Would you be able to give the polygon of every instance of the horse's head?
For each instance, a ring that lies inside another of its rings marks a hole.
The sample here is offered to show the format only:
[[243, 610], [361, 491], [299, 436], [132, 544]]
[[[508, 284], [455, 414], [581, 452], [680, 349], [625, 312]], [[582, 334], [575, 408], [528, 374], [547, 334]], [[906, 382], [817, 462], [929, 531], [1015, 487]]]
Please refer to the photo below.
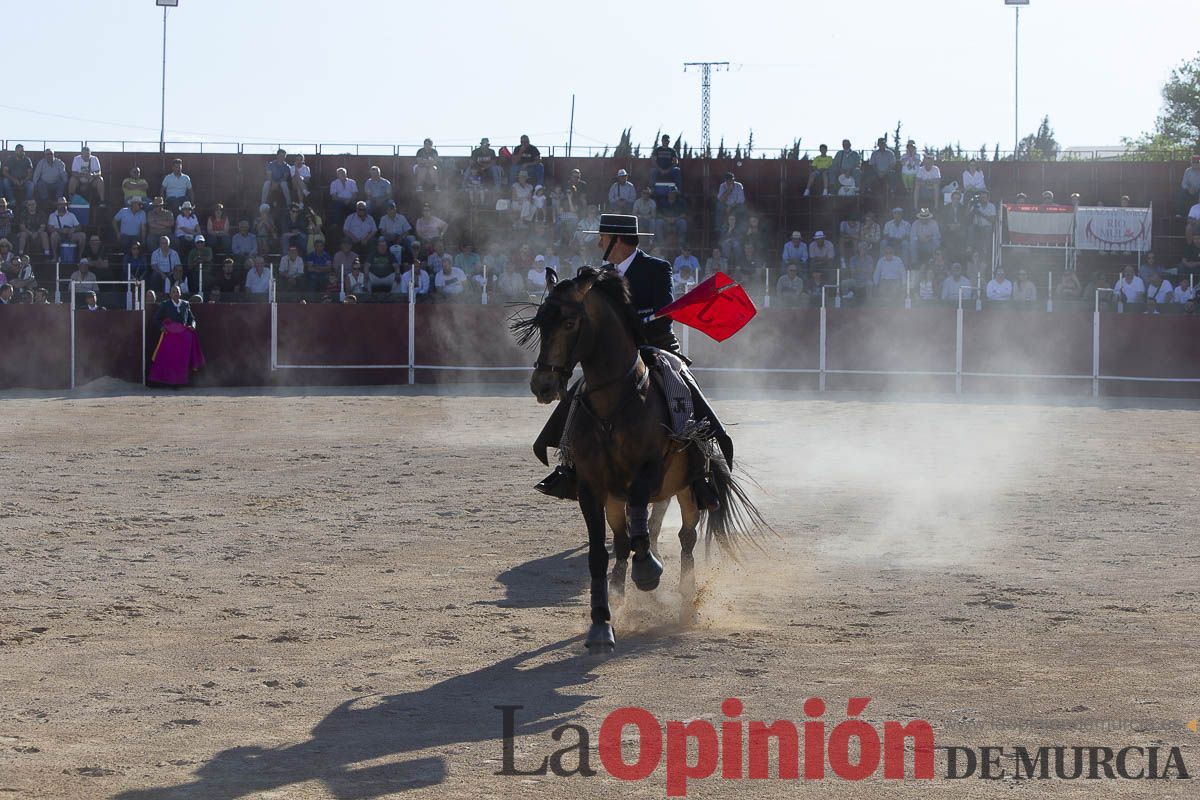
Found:
[[530, 384], [531, 390], [540, 403], [550, 403], [565, 396], [568, 379], [583, 356], [580, 346], [587, 320], [584, 299], [592, 285], [591, 281], [578, 278], [555, 283], [553, 273], [549, 271], [547, 295], [532, 317], [515, 320], [511, 327], [522, 345], [530, 343], [535, 337], [538, 341], [538, 354]]

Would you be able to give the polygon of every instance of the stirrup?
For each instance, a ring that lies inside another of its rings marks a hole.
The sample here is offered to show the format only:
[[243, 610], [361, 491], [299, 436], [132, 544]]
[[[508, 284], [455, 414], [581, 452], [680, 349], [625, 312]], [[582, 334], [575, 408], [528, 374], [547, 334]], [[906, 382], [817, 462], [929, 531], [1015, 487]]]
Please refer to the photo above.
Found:
[[569, 500], [577, 500], [577, 478], [574, 470], [564, 466], [559, 466], [535, 486], [538, 491], [551, 497]]

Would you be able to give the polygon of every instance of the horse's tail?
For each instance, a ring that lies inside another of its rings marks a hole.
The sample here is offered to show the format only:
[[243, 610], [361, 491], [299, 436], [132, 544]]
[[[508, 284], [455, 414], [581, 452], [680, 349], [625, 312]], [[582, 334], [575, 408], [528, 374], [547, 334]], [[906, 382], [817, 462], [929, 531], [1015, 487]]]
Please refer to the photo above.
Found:
[[[773, 531], [725, 460], [718, 455], [711, 460], [711, 476], [720, 505], [717, 510], [708, 513], [706, 528], [706, 553], [714, 540], [725, 554], [737, 561], [740, 552], [746, 545], [762, 551], [761, 540], [765, 534]], [[743, 472], [741, 477], [754, 481]]]

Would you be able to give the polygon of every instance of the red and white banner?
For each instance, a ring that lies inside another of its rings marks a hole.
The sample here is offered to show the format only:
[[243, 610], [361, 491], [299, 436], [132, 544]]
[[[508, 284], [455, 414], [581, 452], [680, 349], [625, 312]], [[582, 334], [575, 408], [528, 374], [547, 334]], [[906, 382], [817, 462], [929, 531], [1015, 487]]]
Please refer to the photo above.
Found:
[[1075, 216], [1075, 246], [1080, 249], [1117, 252], [1148, 252], [1151, 248], [1152, 222], [1152, 209], [1127, 207], [1078, 207]]
[[1006, 217], [1010, 243], [1021, 245], [1066, 246], [1070, 244], [1075, 223], [1075, 207], [1064, 205], [1005, 204]]

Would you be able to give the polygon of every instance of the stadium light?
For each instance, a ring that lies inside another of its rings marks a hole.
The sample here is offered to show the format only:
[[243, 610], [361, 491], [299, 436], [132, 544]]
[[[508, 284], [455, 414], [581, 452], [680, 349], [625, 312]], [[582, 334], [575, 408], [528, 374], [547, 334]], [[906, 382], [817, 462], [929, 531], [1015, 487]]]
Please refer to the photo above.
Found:
[[1014, 7], [1015, 13], [1014, 40], [1014, 161], [1017, 160], [1019, 148], [1019, 24], [1020, 7], [1030, 5], [1030, 0], [1004, 0], [1005, 5]]
[[163, 7], [163, 35], [162, 58], [162, 80], [160, 114], [160, 153], [165, 153], [165, 93], [166, 59], [167, 21], [167, 13], [169, 8], [177, 8], [180, 0], [155, 0], [156, 6]]

